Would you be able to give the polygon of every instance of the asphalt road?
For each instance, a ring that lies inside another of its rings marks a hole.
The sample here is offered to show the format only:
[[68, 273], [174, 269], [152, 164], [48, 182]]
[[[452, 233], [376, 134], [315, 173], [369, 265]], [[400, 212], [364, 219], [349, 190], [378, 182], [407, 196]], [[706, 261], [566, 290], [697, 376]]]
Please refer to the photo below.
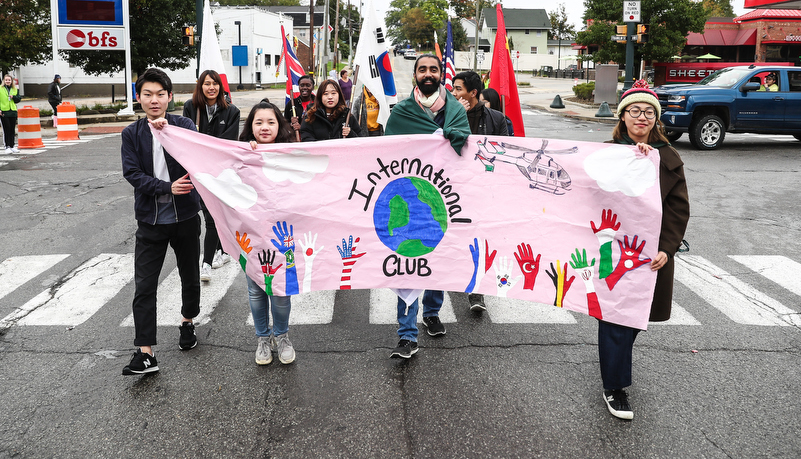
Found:
[[[13, 323], [0, 336], [0, 457], [349, 457], [368, 458], [456, 457], [709, 458], [798, 457], [801, 452], [800, 352], [801, 207], [798, 202], [800, 144], [782, 136], [731, 135], [720, 151], [693, 151], [685, 138], [676, 142], [685, 162], [693, 215], [686, 236], [692, 251], [679, 257], [684, 274], [673, 295], [682, 312], [673, 323], [654, 325], [637, 339], [631, 396], [636, 418], [629, 423], [610, 417], [602, 400], [594, 319], [569, 312], [572, 322], [554, 324], [536, 318], [516, 323], [495, 321], [508, 300], [487, 297], [492, 309], [480, 317], [468, 312], [465, 294], [449, 293], [455, 318], [443, 339], [420, 335], [421, 352], [407, 362], [387, 358], [396, 341], [395, 324], [369, 321], [372, 291], [335, 292], [333, 317], [326, 323], [292, 324], [291, 335], [299, 356], [294, 364], [257, 367], [252, 360], [255, 347], [243, 275], [239, 272], [221, 293], [206, 323], [198, 327], [199, 347], [179, 352], [175, 326], [160, 326], [157, 353], [162, 371], [153, 377], [122, 377], [120, 371], [130, 358], [133, 329], [121, 325], [129, 314], [134, 284], [127, 282], [84, 322], [74, 326]], [[64, 312], [97, 298], [103, 286], [87, 281], [69, 282], [100, 254], [132, 254], [135, 234], [132, 189], [120, 174], [119, 134], [63, 145], [0, 166], [0, 306], [0, 317], [56, 299]], [[524, 115], [529, 137], [601, 141], [611, 137], [611, 125], [565, 119], [528, 109]], [[6, 267], [23, 256], [30, 267], [55, 254], [37, 274], [23, 282]], [[734, 305], [752, 304], [756, 318], [736, 315]], [[175, 263], [169, 255], [162, 276], [165, 282]]]

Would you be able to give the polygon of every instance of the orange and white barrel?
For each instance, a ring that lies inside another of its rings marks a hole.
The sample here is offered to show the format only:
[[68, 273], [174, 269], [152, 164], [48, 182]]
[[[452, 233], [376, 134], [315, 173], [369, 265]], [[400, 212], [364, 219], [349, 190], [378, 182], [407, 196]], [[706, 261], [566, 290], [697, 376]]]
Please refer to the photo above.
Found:
[[18, 109], [18, 148], [23, 149], [41, 148], [45, 146], [42, 141], [39, 109], [31, 106], [27, 106]]
[[58, 112], [57, 140], [62, 141], [79, 140], [77, 119], [76, 106], [68, 102], [64, 102], [58, 105], [57, 114]]

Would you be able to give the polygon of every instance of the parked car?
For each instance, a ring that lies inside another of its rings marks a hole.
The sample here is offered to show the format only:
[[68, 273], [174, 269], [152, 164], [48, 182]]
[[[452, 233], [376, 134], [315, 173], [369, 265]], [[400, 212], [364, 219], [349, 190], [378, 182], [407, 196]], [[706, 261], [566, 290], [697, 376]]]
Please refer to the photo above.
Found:
[[[691, 144], [697, 149], [710, 150], [718, 148], [722, 143], [727, 133], [789, 134], [801, 140], [801, 86], [801, 68], [784, 66], [760, 66], [751, 65], [724, 68], [713, 73], [695, 84], [662, 86], [654, 88], [659, 98], [662, 108], [661, 120], [671, 141], [677, 140], [684, 132], [688, 133]], [[764, 79], [770, 72], [778, 76], [778, 91], [774, 92], [762, 90]]]
[[416, 50], [412, 49], [409, 49], [404, 52], [404, 59], [408, 59], [413, 60], [417, 58], [417, 54]]

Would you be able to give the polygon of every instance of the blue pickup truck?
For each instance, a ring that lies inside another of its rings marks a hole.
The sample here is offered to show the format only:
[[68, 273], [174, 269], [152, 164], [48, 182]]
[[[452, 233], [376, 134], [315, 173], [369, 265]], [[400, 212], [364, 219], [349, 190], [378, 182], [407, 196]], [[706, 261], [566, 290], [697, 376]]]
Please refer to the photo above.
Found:
[[[659, 86], [653, 89], [658, 95], [662, 108], [661, 120], [671, 141], [676, 140], [687, 131], [691, 143], [696, 149], [710, 150], [718, 148], [724, 140], [726, 132], [793, 135], [796, 139], [801, 140], [801, 67], [769, 66], [749, 66], [723, 68], [695, 84]], [[775, 86], [765, 87], [765, 77], [772, 74], [778, 78]]]

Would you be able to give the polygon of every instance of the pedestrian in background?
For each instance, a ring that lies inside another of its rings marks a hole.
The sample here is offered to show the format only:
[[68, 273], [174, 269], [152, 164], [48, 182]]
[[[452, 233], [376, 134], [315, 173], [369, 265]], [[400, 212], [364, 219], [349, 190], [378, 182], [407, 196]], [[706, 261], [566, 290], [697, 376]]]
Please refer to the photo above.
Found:
[[310, 141], [327, 140], [332, 139], [361, 137], [362, 133], [356, 120], [345, 105], [341, 89], [336, 81], [327, 78], [318, 88], [314, 104], [308, 108], [306, 116], [301, 124], [301, 138], [303, 142]]
[[[658, 273], [649, 317], [649, 321], [665, 321], [670, 318], [672, 301], [674, 265], [674, 256], [681, 245], [690, 215], [688, 194], [681, 157], [665, 136], [660, 122], [661, 106], [656, 93], [649, 89], [645, 80], [639, 80], [622, 96], [617, 109], [618, 123], [613, 131], [613, 143], [635, 145], [646, 155], [651, 148], [657, 149], [660, 155], [659, 180], [662, 202], [661, 232], [658, 243], [658, 255], [650, 262], [650, 268]], [[599, 360], [604, 391], [603, 396], [609, 412], [616, 417], [623, 419], [633, 419], [633, 414], [625, 388], [631, 385], [633, 343], [640, 330], [599, 320], [598, 337]]]
[[156, 303], [159, 278], [168, 247], [173, 248], [181, 281], [182, 304], [178, 346], [182, 351], [194, 348], [197, 342], [193, 320], [200, 312], [200, 285], [198, 263], [200, 255], [200, 219], [198, 213], [200, 209], [199, 196], [191, 182], [187, 171], [169, 154], [152, 134], [150, 126], [159, 129], [168, 124], [192, 130], [197, 129], [190, 119], [165, 113], [172, 98], [172, 82], [165, 72], [155, 68], [149, 68], [140, 75], [135, 85], [137, 97], [146, 115], [123, 129], [121, 152], [123, 176], [134, 188], [134, 206], [137, 225], [134, 259], [135, 292], [132, 306], [135, 332], [134, 345], [138, 347], [131, 360], [122, 370], [122, 375], [131, 375], [158, 372], [159, 368], [152, 347], [156, 344], [157, 322]]
[[362, 93], [354, 102], [353, 112], [356, 117], [359, 124], [360, 130], [368, 136], [380, 136], [384, 135], [384, 128], [378, 121], [378, 117], [380, 109], [379, 102], [366, 86], [363, 86]]
[[[491, 88], [486, 88], [481, 91], [479, 100], [486, 106], [502, 113], [500, 101], [500, 97], [496, 90]], [[514, 133], [512, 121], [507, 117], [505, 117], [507, 125], [508, 136], [514, 136]]]
[[305, 117], [307, 109], [314, 102], [315, 96], [313, 92], [314, 80], [311, 75], [306, 74], [300, 77], [298, 81], [298, 85], [299, 97], [292, 99], [291, 103], [285, 105], [284, 116], [287, 121], [289, 121], [292, 127], [296, 132], [300, 132], [301, 122]]
[[[296, 356], [293, 346], [288, 337], [289, 316], [291, 311], [291, 303], [290, 296], [282, 296], [272, 295], [272, 277], [279, 266], [273, 267], [275, 252], [262, 249], [259, 259], [262, 263], [261, 267], [265, 277], [265, 288], [261, 287], [247, 275], [248, 298], [257, 338], [255, 361], [258, 365], [266, 365], [272, 362], [272, 349], [276, 350], [280, 362], [284, 364], [292, 363]], [[255, 150], [259, 144], [286, 143], [294, 141], [294, 131], [276, 106], [265, 100], [263, 100], [252, 107], [239, 137], [240, 141], [250, 142], [251, 147]], [[244, 253], [250, 252], [249, 241], [246, 234], [237, 238]], [[240, 261], [244, 270], [247, 261], [244, 257]], [[270, 327], [270, 313], [272, 311], [273, 327]]]
[[61, 77], [59, 74], [55, 74], [53, 82], [50, 83], [47, 94], [48, 98], [48, 102], [53, 110], [53, 116], [56, 117], [57, 115], [57, 109], [58, 105], [62, 103], [62, 98], [60, 84]]
[[15, 145], [15, 132], [17, 121], [17, 109], [16, 105], [21, 99], [19, 95], [13, 79], [8, 73], [3, 78], [3, 84], [0, 88], [0, 119], [4, 134], [5, 154], [19, 153], [19, 149]]
[[[239, 131], [240, 111], [236, 106], [226, 101], [222, 87], [222, 80], [219, 74], [213, 70], [206, 70], [199, 75], [192, 99], [184, 103], [183, 116], [193, 120], [198, 132], [222, 139], [236, 140]], [[204, 216], [206, 232], [203, 247], [203, 259], [200, 270], [200, 280], [204, 282], [210, 282], [212, 269], [220, 268], [231, 260], [230, 256], [223, 251], [213, 218], [201, 198], [201, 208]]]
[[351, 100], [353, 84], [353, 81], [349, 79], [349, 72], [347, 69], [343, 69], [340, 73], [340, 78], [338, 82], [342, 91], [342, 92], [346, 107], [350, 108], [351, 104]]

